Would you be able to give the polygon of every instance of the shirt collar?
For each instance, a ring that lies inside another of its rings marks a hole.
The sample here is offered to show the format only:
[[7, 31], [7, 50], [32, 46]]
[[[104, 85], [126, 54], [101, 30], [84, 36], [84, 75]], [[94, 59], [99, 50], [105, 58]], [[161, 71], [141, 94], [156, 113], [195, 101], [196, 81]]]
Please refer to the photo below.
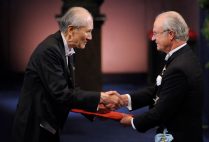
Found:
[[173, 53], [174, 53], [186, 45], [188, 43], [185, 43], [180, 46], [172, 50], [166, 55], [165, 60], [166, 61], [171, 57]]
[[65, 51], [65, 56], [70, 56], [74, 54], [75, 52], [73, 48], [69, 48], [66, 40], [63, 33], [61, 31], [61, 35], [63, 40]]

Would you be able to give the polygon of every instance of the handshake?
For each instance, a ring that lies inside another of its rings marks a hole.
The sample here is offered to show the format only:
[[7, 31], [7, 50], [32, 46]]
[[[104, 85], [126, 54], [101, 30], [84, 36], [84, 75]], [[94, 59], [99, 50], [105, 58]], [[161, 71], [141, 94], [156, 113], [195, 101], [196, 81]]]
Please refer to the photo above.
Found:
[[101, 113], [106, 113], [110, 111], [113, 111], [122, 107], [128, 106], [128, 97], [125, 95], [121, 95], [116, 91], [109, 91], [107, 92], [101, 92], [100, 102], [98, 106], [98, 112]]

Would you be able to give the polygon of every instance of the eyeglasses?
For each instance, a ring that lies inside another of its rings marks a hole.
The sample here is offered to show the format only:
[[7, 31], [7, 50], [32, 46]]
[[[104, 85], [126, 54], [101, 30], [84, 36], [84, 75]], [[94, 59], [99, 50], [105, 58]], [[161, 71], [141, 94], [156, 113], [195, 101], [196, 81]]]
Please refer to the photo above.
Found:
[[168, 32], [170, 30], [165, 30], [161, 32], [153, 32], [152, 39], [154, 39], [159, 36], [159, 35], [165, 33], [163, 32]]

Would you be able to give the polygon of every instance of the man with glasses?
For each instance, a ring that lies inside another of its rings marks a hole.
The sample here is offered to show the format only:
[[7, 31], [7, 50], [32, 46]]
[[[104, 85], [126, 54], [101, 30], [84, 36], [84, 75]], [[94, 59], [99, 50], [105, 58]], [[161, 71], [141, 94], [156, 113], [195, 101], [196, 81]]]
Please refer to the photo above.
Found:
[[155, 86], [152, 86], [141, 91], [137, 91], [133, 93], [122, 95], [123, 99], [127, 101], [126, 105], [131, 111], [146, 106], [151, 106], [147, 112], [134, 117], [128, 116], [124, 116], [120, 123], [131, 126], [139, 132], [144, 132], [152, 128], [157, 127], [157, 133], [161, 133], [155, 136], [155, 142], [171, 141], [176, 142], [202, 142], [202, 104], [202, 73], [201, 66], [197, 58], [187, 43], [189, 29], [185, 21], [181, 15], [174, 11], [169, 11], [160, 14], [156, 17], [153, 28], [153, 35], [152, 40], [156, 41], [157, 50], [166, 53], [165, 61], [165, 65], [161, 73], [157, 77]]

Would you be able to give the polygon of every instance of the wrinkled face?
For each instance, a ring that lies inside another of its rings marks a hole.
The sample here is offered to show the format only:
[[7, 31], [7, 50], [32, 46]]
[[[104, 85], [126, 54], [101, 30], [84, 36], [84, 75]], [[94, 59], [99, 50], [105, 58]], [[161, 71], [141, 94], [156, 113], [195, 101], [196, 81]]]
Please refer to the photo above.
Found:
[[86, 26], [77, 27], [73, 26], [70, 26], [68, 29], [68, 36], [67, 40], [69, 47], [73, 48], [77, 48], [84, 49], [88, 41], [92, 39], [93, 22], [92, 18], [90, 18], [87, 23]]
[[89, 26], [85, 26], [87, 27], [79, 27], [75, 30], [73, 38], [75, 40], [73, 40], [75, 47], [83, 49], [83, 47], [84, 49], [88, 41], [92, 39], [92, 30], [93, 28]]
[[167, 29], [168, 30], [163, 29], [163, 18], [157, 18], [154, 23], [153, 29], [153, 33], [152, 40], [155, 40], [157, 46], [157, 50], [160, 51], [167, 53], [170, 51], [171, 45], [171, 41], [169, 33], [171, 31]]

